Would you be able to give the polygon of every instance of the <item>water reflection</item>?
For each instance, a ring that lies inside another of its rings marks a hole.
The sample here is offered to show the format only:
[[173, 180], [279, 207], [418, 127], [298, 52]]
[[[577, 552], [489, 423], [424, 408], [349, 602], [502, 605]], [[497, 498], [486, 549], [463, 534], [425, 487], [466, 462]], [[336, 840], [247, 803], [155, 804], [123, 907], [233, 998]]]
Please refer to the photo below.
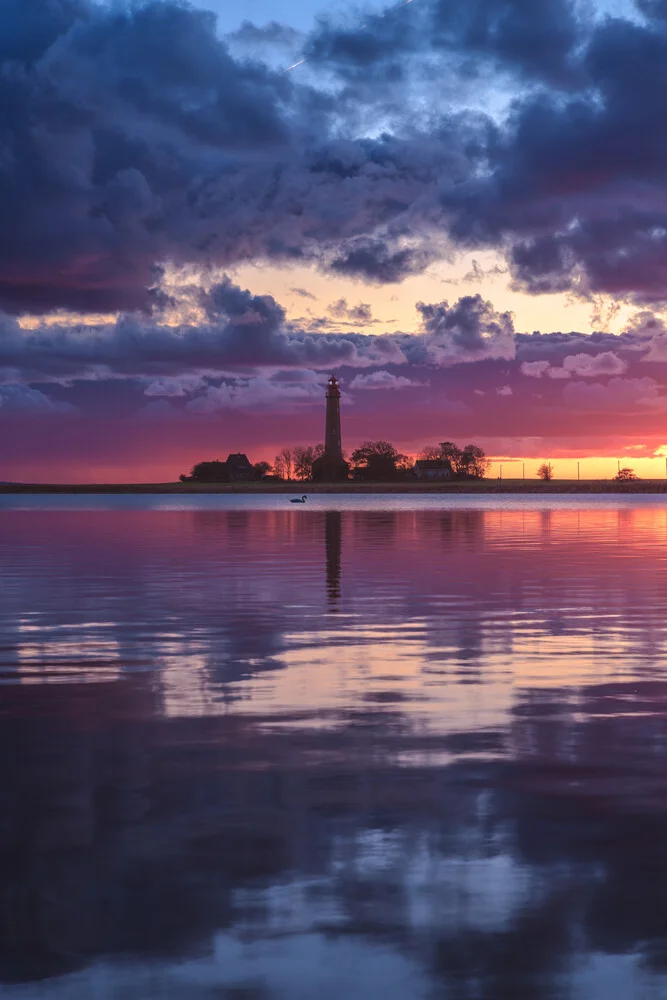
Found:
[[331, 510], [325, 513], [326, 578], [327, 593], [332, 610], [337, 608], [340, 597], [342, 533], [342, 515], [340, 511]]
[[463, 511], [8, 512], [0, 517], [0, 993], [13, 998], [248, 998], [375, 997], [584, 998], [659, 997], [667, 988], [667, 632], [667, 510]]

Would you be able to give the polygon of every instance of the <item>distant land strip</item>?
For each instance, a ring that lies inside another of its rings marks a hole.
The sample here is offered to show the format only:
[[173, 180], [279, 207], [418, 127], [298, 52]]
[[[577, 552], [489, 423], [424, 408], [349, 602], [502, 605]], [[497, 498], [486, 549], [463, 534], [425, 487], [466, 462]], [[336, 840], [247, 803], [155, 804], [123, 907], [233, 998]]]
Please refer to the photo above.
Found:
[[211, 483], [87, 484], [42, 484], [8, 483], [0, 484], [0, 494], [237, 494], [290, 494], [294, 495], [335, 494], [416, 494], [421, 493], [449, 495], [508, 494], [667, 494], [667, 479], [644, 479], [631, 482], [615, 482], [611, 480], [553, 480], [549, 482], [507, 478], [447, 483], [400, 482], [374, 483], [323, 483], [299, 482], [271, 484], [257, 483]]

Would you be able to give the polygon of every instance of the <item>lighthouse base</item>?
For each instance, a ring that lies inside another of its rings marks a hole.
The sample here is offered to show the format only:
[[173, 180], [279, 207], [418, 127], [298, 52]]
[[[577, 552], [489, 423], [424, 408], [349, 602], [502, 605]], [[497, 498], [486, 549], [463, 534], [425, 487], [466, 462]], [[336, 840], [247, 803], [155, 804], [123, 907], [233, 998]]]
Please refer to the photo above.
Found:
[[342, 458], [333, 458], [329, 457], [325, 454], [314, 461], [312, 469], [312, 478], [314, 482], [343, 482], [348, 480], [350, 468], [349, 463], [345, 462]]

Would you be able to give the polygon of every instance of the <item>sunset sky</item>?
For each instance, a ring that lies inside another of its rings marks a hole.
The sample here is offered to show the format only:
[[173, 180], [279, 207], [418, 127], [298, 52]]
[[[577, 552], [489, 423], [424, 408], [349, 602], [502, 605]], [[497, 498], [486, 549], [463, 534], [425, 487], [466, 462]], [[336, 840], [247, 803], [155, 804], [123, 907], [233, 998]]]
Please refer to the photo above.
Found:
[[317, 443], [323, 436], [323, 387], [331, 370], [341, 379], [344, 447], [349, 451], [366, 438], [386, 438], [408, 454], [444, 439], [478, 443], [497, 459], [491, 474], [534, 476], [539, 460], [550, 459], [560, 475], [611, 476], [620, 461], [645, 476], [667, 474], [667, 0], [415, 0], [393, 4], [314, 0], [203, 0], [190, 4], [168, 0], [0, 0], [0, 223], [0, 481], [172, 481], [196, 462], [240, 451], [269, 462], [283, 445]]

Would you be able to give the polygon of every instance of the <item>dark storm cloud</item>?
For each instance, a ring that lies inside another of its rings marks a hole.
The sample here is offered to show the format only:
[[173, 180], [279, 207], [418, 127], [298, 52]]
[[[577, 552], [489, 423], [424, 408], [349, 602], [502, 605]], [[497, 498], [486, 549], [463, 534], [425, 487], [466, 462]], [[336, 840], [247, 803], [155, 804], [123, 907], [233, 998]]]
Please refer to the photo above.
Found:
[[[422, 330], [414, 334], [386, 334], [314, 332], [286, 322], [285, 311], [271, 296], [256, 296], [225, 278], [200, 297], [207, 314], [204, 322], [176, 327], [135, 315], [122, 315], [116, 322], [93, 327], [85, 325], [45, 324], [26, 331], [12, 317], [0, 317], [0, 381], [34, 383], [83, 379], [191, 376], [199, 372], [224, 374], [229, 370], [272, 368], [325, 370], [335, 367], [363, 368], [413, 364], [440, 367], [486, 359], [515, 357], [514, 330], [510, 313], [499, 313], [479, 296], [467, 296], [454, 304], [418, 305], [423, 318]], [[362, 316], [367, 324], [370, 311], [364, 302], [351, 309], [343, 299], [333, 304], [334, 312]]]
[[424, 348], [433, 362], [444, 364], [459, 361], [474, 361], [492, 358], [514, 359], [516, 349], [512, 313], [498, 313], [490, 302], [486, 301], [479, 295], [463, 297], [451, 307], [447, 301], [436, 304], [417, 303], [417, 308], [422, 317], [423, 335], [417, 343], [417, 351]]
[[420, 0], [418, 5], [389, 6], [385, 12], [365, 15], [362, 23], [341, 23], [331, 18], [323, 18], [305, 46], [304, 53], [308, 60], [335, 70], [342, 75], [355, 81], [368, 79], [368, 74], [385, 81], [405, 79], [405, 59], [412, 54], [440, 54], [451, 64], [452, 57], [458, 57], [460, 69], [468, 76], [480, 73], [480, 63], [485, 60], [529, 78], [569, 86], [582, 77], [574, 53], [582, 38], [583, 28], [569, 0], [472, 0], [466, 3], [453, 3], [449, 0]]
[[414, 248], [410, 247], [400, 248], [395, 247], [388, 241], [377, 239], [361, 239], [348, 245], [342, 253], [334, 257], [330, 265], [333, 272], [347, 276], [358, 276], [369, 282], [381, 284], [400, 282], [411, 274], [421, 273], [432, 260], [426, 247]]
[[227, 40], [233, 43], [253, 47], [271, 45], [291, 48], [303, 37], [300, 32], [286, 25], [273, 20], [264, 25], [259, 26], [245, 19], [237, 30], [227, 35]]
[[444, 121], [429, 133], [345, 138], [344, 112], [329, 89], [318, 91], [260, 63], [234, 58], [216, 34], [214, 16], [171, 0], [148, 0], [130, 6], [97, 4], [91, 0], [38, 0], [34, 5], [0, 0], [0, 226], [10, 235], [0, 250], [0, 304], [11, 310], [41, 312], [57, 307], [101, 311], [147, 307], [156, 262], [227, 264], [257, 258], [312, 260], [350, 274], [376, 273], [377, 280], [397, 280], [417, 267], [417, 253], [381, 247], [391, 223], [419, 244], [422, 236], [416, 202], [423, 197], [433, 213], [437, 189], [447, 178], [468, 178], [483, 150], [469, 150], [469, 130], [462, 122]]
[[7, 382], [116, 377], [173, 376], [202, 371], [216, 372], [229, 367], [282, 366], [324, 368], [346, 365], [357, 367], [405, 363], [405, 357], [398, 342], [390, 337], [376, 337], [358, 334], [313, 334], [286, 325], [284, 309], [270, 296], [256, 296], [225, 279], [206, 293], [207, 321], [199, 325], [175, 327], [134, 316], [123, 316], [117, 322], [96, 327], [57, 325], [44, 325], [32, 330], [22, 330], [13, 319], [5, 317], [0, 324], [0, 373]]
[[[0, 307], [16, 312], [149, 310], [155, 306], [155, 266], [172, 263], [228, 266], [253, 259], [313, 263], [330, 272], [378, 283], [398, 282], [460, 248], [493, 247], [507, 253], [515, 286], [531, 293], [573, 289], [583, 295], [606, 293], [648, 302], [667, 300], [667, 205], [663, 192], [667, 158], [667, 27], [664, 3], [643, 0], [644, 21], [582, 18], [573, 0], [474, 0], [467, 4], [427, 0], [339, 24], [323, 21], [304, 44], [310, 74], [276, 72], [258, 60], [235, 58], [216, 34], [215, 16], [172, 0], [107, 5], [89, 0], [0, 0], [0, 225], [5, 236], [0, 251]], [[495, 117], [462, 109], [470, 97], [476, 106], [491, 106], [496, 89], [511, 109]], [[281, 36], [281, 25], [269, 25], [268, 35]], [[430, 101], [441, 89], [446, 99]]]
[[583, 62], [589, 85], [586, 92], [567, 99], [544, 91], [516, 103], [492, 173], [481, 183], [445, 196], [459, 240], [470, 245], [498, 241], [510, 246], [510, 259], [516, 284], [531, 294], [572, 288], [585, 294], [602, 293], [644, 301], [663, 301], [667, 296], [667, 208], [664, 197], [664, 174], [667, 167], [667, 26], [657, 23], [643, 25], [610, 18], [591, 31]]

